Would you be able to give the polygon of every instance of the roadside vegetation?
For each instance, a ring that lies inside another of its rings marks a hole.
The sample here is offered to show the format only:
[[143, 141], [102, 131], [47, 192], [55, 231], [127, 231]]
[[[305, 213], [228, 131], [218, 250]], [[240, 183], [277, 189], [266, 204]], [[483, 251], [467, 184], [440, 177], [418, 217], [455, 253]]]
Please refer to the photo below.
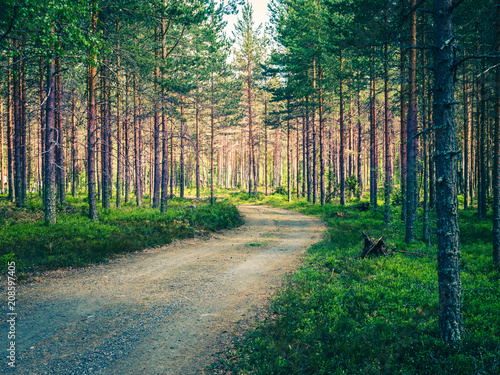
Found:
[[0, 262], [1, 270], [7, 270], [6, 264], [10, 261], [16, 261], [16, 269], [25, 277], [34, 272], [65, 267], [80, 267], [99, 262], [103, 262], [117, 254], [132, 252], [151, 247], [166, 245], [174, 240], [234, 227], [241, 225], [243, 221], [238, 211], [234, 205], [226, 201], [217, 202], [212, 206], [205, 200], [192, 200], [176, 198], [169, 200], [168, 213], [162, 213], [152, 208], [144, 201], [143, 207], [125, 203], [121, 209], [99, 209], [99, 221], [93, 222], [88, 217], [88, 204], [83, 196], [75, 198], [68, 197], [66, 206], [58, 206], [58, 220], [56, 224], [45, 225], [42, 202], [38, 196], [33, 196], [28, 200], [26, 208], [17, 208], [4, 197], [0, 197]]
[[[311, 247], [301, 269], [287, 280], [286, 287], [273, 298], [267, 318], [232, 346], [221, 361], [212, 367], [213, 373], [263, 374], [500, 374], [500, 275], [492, 263], [491, 219], [479, 220], [474, 210], [460, 211], [461, 248], [462, 252], [461, 266], [464, 320], [467, 333], [457, 348], [447, 345], [441, 341], [438, 324], [438, 287], [435, 237], [428, 243], [414, 241], [410, 247], [405, 244], [403, 224], [396, 219], [389, 228], [384, 228], [383, 209], [376, 212], [367, 209], [363, 201], [354, 200], [345, 207], [336, 204], [323, 206], [309, 204], [301, 199], [288, 203], [285, 195], [276, 193], [266, 197], [262, 195], [249, 198], [247, 193], [226, 193], [233, 202], [264, 204], [295, 210], [323, 218], [329, 228], [325, 240]], [[383, 235], [389, 249], [394, 251], [390, 256], [360, 259], [363, 246], [363, 231], [377, 239]], [[392, 206], [393, 218], [400, 217], [400, 207]]]

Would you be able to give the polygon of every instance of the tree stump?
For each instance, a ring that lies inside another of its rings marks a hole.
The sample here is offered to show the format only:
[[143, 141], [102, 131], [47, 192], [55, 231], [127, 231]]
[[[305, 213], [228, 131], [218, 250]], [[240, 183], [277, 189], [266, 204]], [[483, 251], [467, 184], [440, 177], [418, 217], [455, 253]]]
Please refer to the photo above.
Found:
[[387, 255], [388, 253], [387, 249], [385, 248], [385, 244], [382, 237], [375, 242], [371, 238], [371, 237], [364, 232], [362, 232], [364, 239], [364, 245], [361, 256], [362, 260], [368, 256], [378, 256]]

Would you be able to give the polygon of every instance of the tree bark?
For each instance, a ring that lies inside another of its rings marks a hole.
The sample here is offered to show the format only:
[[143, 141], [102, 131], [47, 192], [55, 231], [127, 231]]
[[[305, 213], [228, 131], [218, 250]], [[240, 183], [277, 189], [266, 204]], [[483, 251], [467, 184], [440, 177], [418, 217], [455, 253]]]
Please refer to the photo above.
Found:
[[344, 112], [343, 85], [343, 66], [342, 51], [340, 51], [340, 72], [339, 70], [340, 77], [339, 81], [340, 86], [339, 93], [339, 113], [340, 135], [339, 161], [340, 183], [340, 203], [343, 207], [345, 204], [345, 135]]
[[55, 161], [56, 157], [55, 153], [56, 151], [55, 100], [55, 69], [56, 65], [54, 57], [51, 57], [49, 62], [47, 64], [47, 82], [46, 86], [47, 90], [46, 110], [45, 153], [45, 165], [46, 169], [45, 174], [44, 192], [45, 214], [45, 220], [46, 224], [56, 224], [56, 180]]
[[76, 126], [76, 91], [74, 88], [72, 91], [72, 106], [71, 129], [71, 159], [72, 163], [71, 172], [72, 172], [71, 177], [71, 188], [72, 196], [76, 197], [77, 182], [78, 176], [76, 168], [77, 168], [77, 156], [76, 133], [77, 133]]
[[108, 98], [107, 97], [107, 76], [106, 69], [107, 62], [104, 57], [101, 67], [101, 96], [100, 100], [101, 118], [101, 184], [102, 208], [106, 209], [110, 209], [110, 203], [109, 188], [108, 184], [109, 180], [108, 174], [109, 142], [108, 138], [109, 134], [108, 127], [109, 127], [107, 111]]
[[434, 155], [437, 174], [436, 191], [438, 257], [439, 309], [439, 322], [441, 337], [446, 343], [454, 343], [461, 339], [463, 332], [462, 305], [460, 271], [460, 252], [458, 214], [457, 183], [457, 158], [458, 154], [456, 136], [456, 125], [454, 119], [454, 53], [452, 17], [452, 0], [434, 0], [434, 88], [434, 122], [436, 129], [436, 150]]
[[[417, 120], [416, 97], [416, 80], [417, 58], [416, 48], [417, 44], [417, 19], [416, 10], [412, 10], [410, 17], [410, 47], [409, 80], [409, 97], [408, 110], [407, 133], [407, 152], [406, 209], [406, 231], [405, 240], [408, 245], [415, 239], [415, 229], [417, 217], [418, 195], [417, 164], [417, 131], [418, 125]], [[411, 0], [410, 4], [411, 8], [415, 8], [416, 0]]]
[[[500, 267], [500, 68], [497, 65], [495, 79], [495, 120], [494, 141], [493, 164], [494, 168], [493, 173], [493, 261], [496, 267]], [[496, 46], [497, 52], [500, 52], [500, 0], [496, 0]]]
[[[162, 165], [162, 172], [161, 195], [161, 212], [167, 212], [168, 208], [168, 177], [169, 173], [168, 166], [168, 147], [167, 120], [165, 106], [166, 93], [166, 89], [164, 87], [162, 90], [162, 152], [163, 156]], [[162, 59], [164, 64], [166, 64], [167, 55], [166, 46], [166, 20], [162, 18], [161, 26], [162, 44]], [[164, 71], [162, 79], [166, 80], [166, 74]]]
[[463, 148], [463, 159], [464, 167], [463, 171], [464, 191], [464, 210], [468, 208], [469, 202], [469, 194], [468, 190], [469, 184], [469, 133], [471, 113], [471, 105], [470, 100], [469, 87], [467, 79], [466, 68], [464, 64], [463, 86], [464, 108], [463, 138], [464, 145]]
[[130, 156], [130, 119], [129, 96], [129, 81], [130, 75], [128, 71], [126, 71], [125, 102], [125, 108], [124, 131], [124, 155], [125, 177], [125, 186], [124, 199], [125, 203], [130, 202], [130, 189], [131, 179]]
[[405, 79], [406, 75], [405, 70], [405, 56], [404, 47], [402, 46], [400, 50], [400, 126], [400, 181], [402, 201], [401, 217], [401, 221], [406, 223], [406, 189], [407, 167], [407, 128], [406, 105], [406, 88]]
[[182, 94], [180, 99], [181, 103], [181, 113], [180, 130], [179, 134], [180, 140], [180, 155], [179, 159], [180, 169], [180, 179], [179, 183], [180, 191], [180, 198], [184, 198], [185, 186], [185, 162], [184, 155], [185, 151], [184, 146], [185, 122], [184, 113], [184, 99]]
[[[8, 180], [8, 191], [9, 201], [14, 202], [15, 198], [14, 175], [14, 147], [13, 140], [14, 128], [12, 112], [13, 112], [13, 96], [12, 73], [12, 65], [13, 59], [9, 55], [8, 60], [7, 83], [7, 158]], [[12, 42], [9, 40], [9, 47], [12, 47]]]
[[370, 101], [370, 202], [372, 209], [376, 211], [378, 206], [377, 198], [378, 186], [378, 158], [376, 132], [376, 86], [375, 69], [374, 65], [375, 65], [374, 57], [372, 57], [372, 67], [370, 77], [371, 84]]
[[388, 61], [389, 57], [388, 50], [388, 42], [385, 42], [384, 47], [384, 145], [385, 167], [385, 177], [384, 196], [385, 200], [384, 205], [384, 223], [386, 227], [389, 227], [391, 219], [390, 203], [391, 185], [391, 154], [390, 149], [391, 137], [389, 119], [389, 78]]
[[116, 23], [116, 31], [117, 35], [116, 56], [117, 62], [116, 71], [116, 112], [117, 134], [117, 163], [116, 186], [116, 207], [119, 208], [121, 207], [121, 198], [122, 164], [122, 138], [121, 131], [122, 127], [121, 114], [121, 81], [120, 83], [121, 75], [121, 64], [120, 43], [119, 36], [120, 28], [119, 21], [117, 18]]
[[358, 139], [357, 150], [357, 169], [359, 189], [358, 198], [361, 199], [363, 195], [363, 188], [364, 188], [362, 168], [362, 133], [361, 114], [360, 91], [361, 90], [357, 90], [357, 113], [358, 121], [357, 119], [358, 130], [358, 134], [357, 141]]
[[[196, 151], [195, 149], [196, 156], [195, 154], [196, 160], [196, 170], [195, 174], [196, 184], [196, 198], [200, 198], [201, 194], [200, 193], [200, 142], [199, 121], [200, 115], [199, 106], [199, 102], [198, 98], [196, 98], [195, 109], [196, 114], [195, 112], [196, 142]], [[229, 167], [226, 169], [229, 170]]]
[[64, 205], [66, 201], [65, 184], [65, 171], [64, 148], [64, 134], [63, 127], [62, 104], [62, 78], [61, 59], [59, 55], [55, 59], [55, 104], [56, 138], [56, 146], [55, 150], [56, 154], [56, 173], [57, 195], [59, 203]]
[[159, 54], [157, 45], [159, 41], [159, 32], [158, 27], [155, 27], [155, 57], [156, 61], [155, 72], [154, 95], [154, 130], [153, 134], [154, 138], [154, 159], [153, 202], [153, 208], [158, 208], [160, 205], [160, 186], [161, 182], [160, 149], [160, 123], [159, 102], [158, 97], [159, 91], [159, 87], [158, 83], [160, 79]]
[[479, 130], [479, 136], [478, 140], [480, 147], [478, 147], [479, 159], [478, 165], [479, 167], [478, 175], [479, 173], [478, 200], [478, 217], [481, 219], [485, 219], [487, 214], [487, 205], [486, 201], [487, 195], [487, 158], [486, 154], [487, 142], [486, 130], [487, 126], [486, 101], [486, 89], [484, 76], [480, 80], [480, 120], [478, 124]]
[[134, 109], [134, 117], [133, 121], [134, 135], [134, 147], [135, 169], [135, 187], [136, 203], [138, 207], [142, 207], [142, 166], [140, 154], [141, 152], [140, 146], [140, 142], [141, 134], [140, 136], [139, 115], [139, 95], [137, 89], [137, 76], [134, 74], [133, 81]]

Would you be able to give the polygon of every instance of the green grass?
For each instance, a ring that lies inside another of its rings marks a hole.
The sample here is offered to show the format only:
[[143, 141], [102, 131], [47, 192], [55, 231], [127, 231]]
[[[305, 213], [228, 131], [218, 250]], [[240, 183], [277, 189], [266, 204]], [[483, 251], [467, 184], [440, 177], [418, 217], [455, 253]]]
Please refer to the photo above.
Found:
[[8, 270], [5, 266], [8, 261], [16, 260], [18, 271], [29, 272], [67, 267], [79, 267], [105, 261], [116, 254], [136, 251], [169, 243], [174, 239], [192, 237], [197, 233], [220, 230], [241, 225], [243, 221], [235, 206], [226, 201], [217, 202], [213, 207], [205, 201], [194, 201], [177, 198], [169, 201], [168, 213], [162, 213], [146, 205], [140, 208], [128, 203], [120, 209], [99, 210], [99, 222], [92, 222], [87, 218], [88, 206], [85, 202], [85, 198], [68, 198], [67, 206], [58, 208], [57, 224], [48, 226], [44, 224], [42, 206], [39, 198], [33, 196], [25, 209], [17, 209], [4, 198], [0, 198], [0, 264], [2, 272]]
[[[326, 239], [310, 248], [302, 269], [287, 279], [286, 287], [273, 298], [268, 318], [248, 333], [230, 349], [225, 357], [211, 368], [214, 373], [265, 374], [500, 374], [500, 274], [492, 265], [491, 220], [478, 220], [474, 211], [461, 212], [462, 285], [464, 321], [467, 334], [459, 346], [449, 346], [440, 341], [438, 323], [438, 295], [436, 247], [416, 240], [409, 248], [404, 242], [404, 230], [399, 220], [394, 220], [390, 228], [384, 229], [382, 207], [377, 213], [360, 211], [353, 205], [347, 207], [311, 205], [303, 201], [286, 202], [286, 196], [248, 198], [241, 193], [231, 193], [231, 199], [235, 202], [263, 203], [296, 210], [323, 218], [329, 227]], [[362, 230], [374, 237], [383, 236], [390, 249], [418, 252], [420, 256], [401, 253], [386, 257], [358, 259], [363, 245]], [[393, 206], [393, 218], [399, 218], [400, 211]]]

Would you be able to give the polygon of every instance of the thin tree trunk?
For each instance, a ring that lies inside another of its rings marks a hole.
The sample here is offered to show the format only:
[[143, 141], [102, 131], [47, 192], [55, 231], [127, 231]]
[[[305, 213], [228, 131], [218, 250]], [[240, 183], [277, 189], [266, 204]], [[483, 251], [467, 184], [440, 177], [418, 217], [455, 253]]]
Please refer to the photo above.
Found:
[[185, 153], [184, 146], [184, 130], [185, 126], [184, 111], [184, 99], [181, 94], [181, 110], [180, 133], [180, 156], [179, 160], [180, 168], [180, 198], [184, 198], [185, 186], [185, 168], [184, 151]]
[[439, 322], [441, 337], [446, 343], [454, 343], [461, 339], [463, 332], [462, 305], [460, 271], [460, 252], [458, 214], [457, 183], [457, 156], [456, 125], [454, 119], [454, 49], [452, 20], [452, 0], [434, 0], [434, 122], [436, 129], [436, 150], [435, 154], [437, 178], [436, 195], [437, 223], [438, 255], [439, 313]]
[[108, 126], [107, 105], [108, 101], [107, 96], [107, 79], [106, 68], [107, 62], [104, 57], [101, 67], [101, 97], [100, 101], [101, 113], [101, 183], [102, 208], [106, 209], [110, 209], [110, 202], [108, 180], [109, 182], [108, 173], [108, 164], [109, 152], [108, 147], [109, 143], [108, 136]]
[[78, 177], [76, 167], [77, 169], [77, 158], [76, 131], [77, 133], [76, 126], [76, 91], [74, 88], [72, 91], [72, 106], [71, 129], [71, 155], [72, 165], [71, 169], [72, 175], [72, 185], [71, 191], [73, 197], [76, 197], [77, 181]]
[[463, 88], [464, 104], [464, 113], [463, 136], [463, 140], [464, 144], [463, 149], [463, 157], [464, 167], [463, 171], [464, 191], [464, 209], [467, 209], [469, 204], [469, 194], [468, 190], [469, 184], [469, 133], [470, 121], [471, 107], [468, 81], [467, 80], [466, 68], [464, 64]]
[[358, 179], [359, 189], [358, 198], [362, 199], [364, 185], [363, 181], [362, 164], [362, 133], [361, 114], [360, 91], [361, 90], [357, 90], [357, 94], [358, 126], [358, 134], [357, 157], [357, 167]]
[[124, 199], [125, 203], [130, 202], [130, 189], [131, 179], [130, 156], [130, 119], [129, 96], [129, 81], [130, 75], [128, 71], [126, 73], [125, 102], [125, 115], [124, 142], [125, 150], [124, 154], [125, 178], [125, 194]]
[[345, 204], [345, 134], [344, 111], [343, 86], [343, 66], [342, 51], [340, 51], [340, 72], [339, 70], [340, 78], [339, 101], [340, 108], [339, 111], [340, 137], [339, 161], [340, 183], [340, 204], [344, 206]]
[[385, 200], [384, 205], [384, 223], [386, 227], [389, 227], [391, 219], [390, 205], [391, 183], [391, 155], [390, 148], [391, 138], [389, 118], [389, 78], [388, 61], [389, 57], [388, 50], [388, 42], [385, 42], [384, 47], [384, 143], [385, 165], [385, 177], [384, 196]]
[[[89, 218], [93, 221], [97, 221], [98, 219], [96, 192], [95, 159], [96, 131], [97, 133], [96, 120], [96, 98], [97, 76], [97, 55], [91, 55], [88, 70], [87, 84], [88, 88], [88, 134], [87, 138], [88, 146], [87, 176], [89, 209]], [[92, 13], [91, 30], [92, 34], [96, 34], [97, 22], [97, 13]], [[92, 5], [96, 5], [94, 0]]]
[[322, 70], [321, 63], [318, 64], [319, 92], [319, 133], [320, 153], [319, 157], [320, 161], [320, 202], [324, 207], [326, 198], [325, 195], [326, 190], [325, 187], [325, 176], [324, 143], [324, 129], [323, 106], [322, 79]]
[[[168, 145], [167, 122], [165, 106], [166, 93], [166, 89], [164, 87], [162, 90], [162, 150], [163, 157], [162, 164], [162, 173], [161, 196], [161, 212], [167, 212], [168, 206], [168, 177], [169, 173], [168, 166]], [[163, 63], [166, 64], [167, 53], [166, 48], [166, 22], [164, 18], [162, 18], [161, 26], [162, 44], [162, 55]], [[166, 81], [166, 73], [164, 73], [162, 78]]]
[[487, 210], [486, 197], [487, 199], [487, 169], [486, 150], [487, 138], [486, 133], [487, 129], [486, 100], [486, 89], [484, 77], [481, 77], [480, 90], [480, 94], [481, 98], [480, 103], [480, 120], [478, 124], [479, 128], [479, 136], [478, 140], [481, 147], [478, 148], [479, 156], [479, 168], [478, 205], [478, 216], [481, 220], [486, 218]]
[[134, 117], [133, 121], [134, 135], [134, 146], [135, 168], [135, 187], [136, 203], [138, 207], [142, 207], [142, 186], [141, 188], [142, 164], [140, 158], [140, 145], [139, 122], [139, 101], [137, 89], [137, 76], [134, 74], [133, 83], [134, 107]]
[[120, 28], [119, 21], [117, 18], [116, 23], [116, 31], [117, 35], [116, 56], [117, 61], [116, 72], [116, 112], [117, 134], [117, 164], [116, 187], [116, 207], [119, 208], [121, 207], [121, 198], [122, 162], [122, 137], [121, 132], [122, 126], [120, 106], [121, 108], [121, 64], [120, 43], [119, 38]]
[[406, 223], [406, 189], [407, 167], [407, 129], [406, 98], [406, 88], [405, 57], [405, 51], [403, 45], [400, 50], [400, 78], [401, 82], [400, 85], [400, 181], [402, 201], [401, 216], [401, 221]]
[[378, 158], [376, 134], [376, 81], [374, 69], [375, 62], [374, 61], [374, 56], [372, 59], [372, 67], [370, 77], [371, 82], [370, 105], [370, 202], [372, 209], [376, 211], [378, 205], [377, 201], [378, 183]]
[[[426, 69], [426, 51], [422, 49], [421, 55], [422, 75], [422, 92], [421, 96], [422, 108], [422, 118], [423, 138], [422, 136], [423, 162], [424, 166], [423, 173], [423, 238], [426, 243], [429, 244], [429, 215], [428, 192], [428, 176], [429, 172], [428, 167], [428, 137], [427, 130], [428, 132], [427, 111], [427, 83], [425, 71]], [[422, 44], [426, 45], [425, 14], [422, 17], [422, 23], [424, 27], [422, 31]]]
[[[409, 102], [408, 111], [407, 134], [407, 175], [406, 214], [406, 233], [405, 240], [407, 244], [411, 243], [415, 238], [415, 229], [417, 218], [418, 194], [417, 163], [417, 131], [418, 125], [417, 120], [416, 97], [416, 80], [417, 58], [416, 50], [417, 42], [417, 32], [416, 28], [417, 20], [416, 10], [412, 10], [410, 18], [410, 53], [409, 76]], [[416, 0], [411, 0], [410, 6], [413, 8], [416, 4]]]
[[265, 183], [265, 194], [267, 197], [268, 193], [268, 135], [267, 120], [268, 122], [267, 115], [268, 111], [267, 106], [268, 105], [267, 98], [267, 91], [264, 91], [264, 122], [265, 144], [265, 155], [264, 159]]
[[154, 130], [153, 134], [154, 138], [154, 159], [153, 202], [153, 208], [158, 208], [160, 205], [161, 168], [160, 161], [160, 124], [159, 103], [158, 99], [159, 89], [158, 83], [160, 79], [159, 54], [159, 50], [157, 46], [159, 41], [159, 32], [158, 27], [155, 27], [155, 54], [156, 64], [155, 69], [154, 98]]
[[214, 124], [215, 120], [214, 111], [214, 81], [213, 74], [212, 72], [211, 83], [211, 134], [210, 157], [210, 171], [211, 179], [210, 183], [211, 189], [211, 199], [210, 201], [212, 205], [215, 203], [214, 190], [214, 133]]
[[200, 198], [201, 194], [200, 193], [200, 144], [199, 121], [199, 102], [197, 97], [196, 100], [195, 116], [196, 136], [196, 151], [195, 149], [196, 157], [196, 171], [195, 175], [196, 183], [196, 198]]
[[[497, 268], [500, 267], [500, 68], [498, 65], [496, 69], [495, 84], [495, 124], [493, 146], [494, 144], [493, 159], [493, 260], [494, 264]], [[500, 52], [500, 0], [496, 0], [496, 46], [497, 52]]]
[[290, 99], [287, 99], [287, 190], [288, 202], [291, 202], [291, 167], [290, 169], [291, 160], [290, 151], [291, 153], [290, 146]]
[[52, 56], [47, 64], [47, 82], [46, 119], [45, 160], [45, 165], [46, 169], [45, 174], [44, 192], [45, 212], [45, 220], [46, 224], [56, 224], [56, 200], [55, 151], [56, 147], [55, 104], [55, 60]]
[[56, 174], [57, 194], [58, 200], [61, 204], [65, 204], [66, 199], [65, 188], [65, 171], [64, 164], [65, 166], [64, 155], [64, 139], [62, 109], [62, 78], [61, 59], [59, 55], [55, 59], [55, 105], [56, 139]]
[[175, 177], [174, 170], [174, 166], [175, 168], [174, 161], [174, 156], [173, 141], [174, 137], [173, 126], [173, 118], [171, 118], [170, 121], [171, 128], [170, 135], [170, 199], [173, 199], [174, 195], [173, 189], [174, 187], [174, 175]]
[[[316, 144], [317, 134], [315, 117], [316, 115], [316, 111], [315, 102], [313, 107], [312, 118], [312, 200], [313, 204], [317, 204], [317, 149]], [[313, 57], [313, 92], [317, 91], [316, 90], [316, 82], [317, 78], [316, 73], [316, 59], [317, 58]]]
[[[13, 59], [9, 55], [8, 60], [7, 85], [7, 158], [8, 180], [8, 191], [9, 201], [14, 202], [15, 198], [14, 175], [14, 151], [13, 136], [14, 132], [12, 110], [13, 112], [13, 96], [12, 73], [12, 65]], [[12, 45], [12, 41], [9, 40], [9, 47], [13, 46]]]

